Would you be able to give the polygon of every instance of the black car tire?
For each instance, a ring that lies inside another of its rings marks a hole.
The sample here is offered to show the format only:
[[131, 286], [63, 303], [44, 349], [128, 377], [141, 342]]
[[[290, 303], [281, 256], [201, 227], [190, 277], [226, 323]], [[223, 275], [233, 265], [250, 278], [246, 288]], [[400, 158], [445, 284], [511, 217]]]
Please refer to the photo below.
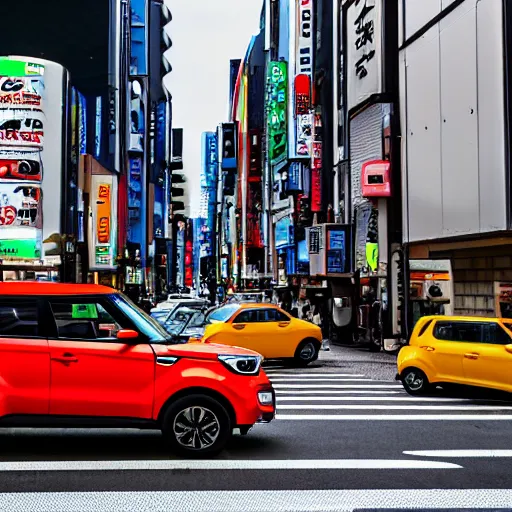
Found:
[[174, 452], [180, 455], [191, 458], [198, 458], [215, 455], [222, 451], [230, 438], [232, 433], [232, 428], [230, 416], [222, 404], [209, 396], [198, 394], [194, 394], [179, 399], [170, 406], [164, 415], [162, 425], [162, 433]]
[[304, 339], [298, 346], [295, 353], [294, 358], [295, 364], [298, 366], [306, 366], [312, 362], [317, 361], [319, 354], [320, 344], [317, 340], [313, 339]]
[[431, 390], [431, 386], [429, 382], [427, 377], [424, 372], [414, 367], [410, 367], [405, 369], [401, 374], [400, 379], [407, 393], [414, 396], [422, 395], [427, 394]]

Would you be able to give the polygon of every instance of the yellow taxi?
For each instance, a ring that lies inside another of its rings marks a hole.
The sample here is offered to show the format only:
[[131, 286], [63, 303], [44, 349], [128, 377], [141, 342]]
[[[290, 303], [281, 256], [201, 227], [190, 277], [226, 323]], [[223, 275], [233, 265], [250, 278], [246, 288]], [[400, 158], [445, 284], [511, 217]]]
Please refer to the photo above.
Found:
[[512, 330], [512, 321], [498, 318], [428, 316], [420, 319], [414, 329], [409, 343], [400, 350], [397, 361], [398, 369], [397, 379], [401, 380], [406, 391], [413, 395], [425, 394], [436, 384], [457, 384], [482, 387], [512, 392]]
[[266, 359], [275, 359], [294, 358], [298, 365], [304, 366], [316, 360], [321, 346], [322, 338], [321, 328], [306, 321], [294, 318], [273, 304], [257, 303], [242, 303], [240, 304], [228, 304], [213, 311], [207, 316], [205, 331], [201, 341], [205, 343], [215, 343], [246, 348], [258, 352]]

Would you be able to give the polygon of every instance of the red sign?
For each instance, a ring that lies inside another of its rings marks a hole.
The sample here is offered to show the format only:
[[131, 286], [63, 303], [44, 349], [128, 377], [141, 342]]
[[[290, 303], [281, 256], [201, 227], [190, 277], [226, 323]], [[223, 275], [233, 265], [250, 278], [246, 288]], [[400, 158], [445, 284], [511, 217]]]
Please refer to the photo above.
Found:
[[17, 209], [12, 206], [5, 206], [0, 208], [0, 225], [6, 226], [11, 225], [13, 224], [16, 219], [17, 213]]
[[295, 81], [295, 112], [296, 116], [308, 114], [310, 109], [310, 94], [311, 88], [310, 79], [309, 75], [301, 74], [296, 76]]
[[321, 169], [312, 169], [311, 186], [311, 212], [320, 212], [322, 209], [322, 188], [321, 173]]
[[318, 141], [314, 141], [312, 147], [313, 147], [311, 165], [312, 170], [311, 185], [311, 212], [318, 212], [322, 210], [322, 142]]
[[11, 130], [0, 130], [0, 141], [14, 143], [18, 142], [22, 143], [26, 143], [40, 145], [42, 144], [42, 140], [43, 132], [22, 132]]

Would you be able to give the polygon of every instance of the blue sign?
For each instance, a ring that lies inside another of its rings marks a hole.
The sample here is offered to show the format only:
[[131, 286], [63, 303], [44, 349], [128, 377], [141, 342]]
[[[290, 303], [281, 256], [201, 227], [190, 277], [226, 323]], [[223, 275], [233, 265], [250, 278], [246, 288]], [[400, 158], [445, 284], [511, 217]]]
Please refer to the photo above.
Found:
[[204, 201], [202, 214], [205, 218], [205, 222], [202, 228], [204, 234], [203, 245], [201, 249], [201, 253], [206, 256], [210, 256], [213, 254], [212, 239], [212, 233], [216, 230], [217, 207], [217, 192], [218, 164], [217, 157], [218, 153], [217, 140], [217, 135], [213, 132], [204, 132], [202, 138], [203, 143], [202, 170], [200, 179], [201, 189], [201, 196]]
[[276, 222], [275, 228], [275, 244], [276, 248], [280, 248], [287, 247], [294, 244], [293, 229], [293, 225], [290, 217], [285, 217]]
[[78, 91], [78, 95], [79, 125], [79, 153], [83, 155], [87, 153], [87, 104], [86, 97]]
[[329, 241], [327, 255], [327, 273], [345, 273], [345, 260], [346, 248], [345, 231], [337, 231], [331, 230], [328, 234], [328, 239]]
[[297, 162], [292, 162], [289, 167], [288, 176], [287, 191], [302, 191], [303, 187], [302, 181], [302, 177], [304, 172], [304, 164]]
[[131, 10], [130, 22], [131, 34], [130, 68], [130, 75], [147, 75], [146, 36], [146, 0], [132, 0], [130, 4]]

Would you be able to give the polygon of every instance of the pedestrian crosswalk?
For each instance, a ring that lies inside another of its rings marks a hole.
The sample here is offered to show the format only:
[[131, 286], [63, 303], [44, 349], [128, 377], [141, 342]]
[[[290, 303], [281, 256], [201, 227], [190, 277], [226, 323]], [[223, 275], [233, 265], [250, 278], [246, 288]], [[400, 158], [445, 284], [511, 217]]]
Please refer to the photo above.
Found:
[[265, 369], [275, 389], [277, 406], [276, 419], [291, 421], [359, 421], [363, 420], [378, 421], [473, 421], [484, 420], [489, 421], [512, 420], [512, 402], [487, 398], [472, 398], [470, 394], [463, 397], [451, 396], [445, 393], [435, 393], [431, 396], [412, 397], [406, 393], [400, 382], [373, 380], [361, 372], [352, 373], [320, 368], [304, 369], [274, 367], [270, 366]]

